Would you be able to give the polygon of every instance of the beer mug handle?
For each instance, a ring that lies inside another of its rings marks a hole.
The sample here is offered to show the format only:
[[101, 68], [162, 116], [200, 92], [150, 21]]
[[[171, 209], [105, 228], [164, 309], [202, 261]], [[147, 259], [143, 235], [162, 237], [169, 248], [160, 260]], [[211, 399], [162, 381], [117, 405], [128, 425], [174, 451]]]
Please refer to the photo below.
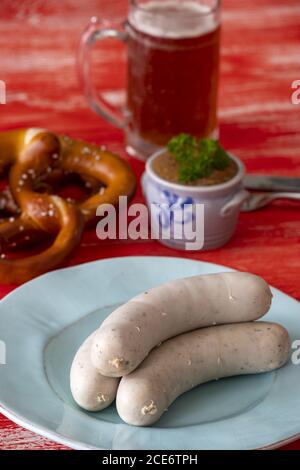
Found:
[[122, 128], [126, 127], [126, 119], [123, 111], [119, 108], [109, 103], [100, 95], [99, 96], [91, 81], [91, 52], [95, 43], [106, 38], [114, 38], [123, 42], [126, 43], [127, 39], [127, 33], [110, 27], [106, 27], [107, 23], [103, 24], [96, 17], [92, 17], [88, 26], [82, 35], [80, 44], [78, 60], [79, 76], [86, 97], [91, 107], [97, 114], [101, 116], [109, 122], [117, 127]]

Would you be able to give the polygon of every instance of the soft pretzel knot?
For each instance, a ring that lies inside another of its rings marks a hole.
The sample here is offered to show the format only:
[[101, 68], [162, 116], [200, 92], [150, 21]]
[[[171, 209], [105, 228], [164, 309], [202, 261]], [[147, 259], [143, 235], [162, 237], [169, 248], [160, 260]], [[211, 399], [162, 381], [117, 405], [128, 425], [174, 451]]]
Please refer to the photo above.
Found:
[[[0, 283], [21, 283], [61, 265], [80, 242], [85, 224], [95, 221], [97, 208], [103, 203], [117, 205], [121, 195], [131, 197], [135, 189], [135, 176], [127, 163], [118, 156], [100, 148], [95, 145], [73, 140], [66, 136], [59, 136], [42, 129], [24, 129], [0, 133], [0, 169], [2, 173], [9, 168], [9, 191], [5, 190], [0, 196], [0, 210], [3, 215], [0, 225], [0, 238], [2, 249], [19, 248], [29, 243], [51, 238], [51, 244], [41, 253], [19, 259], [9, 258], [2, 252], [0, 262]], [[55, 194], [56, 187], [62, 184], [69, 175], [77, 175], [90, 190], [88, 196], [78, 202], [68, 200]]]

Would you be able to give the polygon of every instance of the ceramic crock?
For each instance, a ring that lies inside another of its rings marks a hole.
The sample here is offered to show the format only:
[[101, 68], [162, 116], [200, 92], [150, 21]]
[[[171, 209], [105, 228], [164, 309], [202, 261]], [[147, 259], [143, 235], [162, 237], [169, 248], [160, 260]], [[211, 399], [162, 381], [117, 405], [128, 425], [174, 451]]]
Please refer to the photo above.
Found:
[[[156, 234], [160, 242], [172, 248], [182, 250], [207, 250], [219, 248], [227, 243], [234, 234], [241, 207], [249, 194], [243, 187], [243, 180], [245, 172], [244, 166], [241, 161], [232, 155], [229, 156], [238, 164], [238, 172], [232, 179], [224, 183], [208, 186], [189, 186], [167, 181], [158, 176], [153, 170], [152, 164], [155, 158], [167, 151], [163, 149], [151, 156], [146, 163], [145, 171], [142, 177], [142, 188], [148, 207], [152, 212], [155, 206], [158, 216], [151, 216], [151, 231]], [[185, 233], [197, 233], [197, 229], [203, 233], [197, 238], [204, 241], [200, 244], [192, 243], [190, 238], [186, 238]], [[202, 207], [203, 220], [198, 227], [195, 223], [196, 206]], [[178, 236], [178, 229], [175, 225], [180, 225], [182, 237]], [[184, 207], [189, 208], [184, 215], [181, 214]], [[167, 228], [167, 236], [163, 235]], [[181, 216], [177, 217], [180, 212]]]

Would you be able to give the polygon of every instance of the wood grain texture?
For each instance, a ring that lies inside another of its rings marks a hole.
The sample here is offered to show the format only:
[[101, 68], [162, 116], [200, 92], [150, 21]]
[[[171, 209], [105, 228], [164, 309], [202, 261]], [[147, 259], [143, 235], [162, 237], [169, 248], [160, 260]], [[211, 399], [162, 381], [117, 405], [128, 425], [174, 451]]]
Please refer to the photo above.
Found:
[[[252, 172], [300, 176], [300, 107], [291, 103], [291, 83], [300, 77], [299, 59], [300, 39], [300, 0], [223, 0], [222, 74], [220, 92], [220, 126], [222, 143], [245, 162], [248, 170]], [[143, 172], [143, 164], [127, 157], [123, 149], [123, 133], [110, 126], [91, 112], [78, 85], [75, 56], [80, 35], [90, 16], [97, 14], [109, 17], [122, 16], [126, 8], [127, 0], [91, 0], [84, 2], [76, 0], [50, 1], [34, 0], [0, 0], [0, 80], [6, 81], [8, 103], [0, 108], [0, 130], [21, 127], [44, 127], [101, 144], [106, 144], [129, 160], [138, 176]], [[257, 273], [278, 288], [300, 300], [300, 212], [297, 203], [278, 202], [272, 206], [258, 212], [241, 216], [235, 236], [227, 246], [217, 251], [187, 255], [190, 258], [219, 263], [238, 269]], [[183, 256], [181, 252], [172, 251], [154, 242], [99, 242], [93, 230], [85, 234], [82, 244], [70, 262], [70, 266], [100, 258], [130, 255], [148, 255]], [[124, 71], [125, 53], [114, 42], [96, 49], [93, 74], [97, 83], [108, 92], [121, 88]], [[0, 449], [62, 449], [62, 447], [21, 428], [0, 415]], [[11, 291], [12, 287], [0, 286], [0, 297]], [[300, 450], [300, 441], [286, 447]], [[142, 201], [142, 196], [139, 188], [135, 201]], [[120, 56], [119, 66], [115, 61]]]

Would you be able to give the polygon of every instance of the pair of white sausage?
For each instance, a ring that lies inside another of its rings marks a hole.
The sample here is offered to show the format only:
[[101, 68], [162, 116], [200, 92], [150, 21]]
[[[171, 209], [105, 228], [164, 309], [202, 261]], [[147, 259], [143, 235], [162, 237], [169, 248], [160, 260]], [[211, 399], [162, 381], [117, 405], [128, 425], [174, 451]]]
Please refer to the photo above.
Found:
[[[270, 356], [258, 357], [255, 351], [256, 336], [252, 329], [257, 328], [256, 324], [244, 325], [231, 325], [203, 330], [193, 331], [204, 327], [253, 321], [264, 315], [269, 309], [272, 297], [269, 286], [260, 277], [245, 273], [225, 273], [184, 279], [160, 286], [138, 296], [113, 312], [86, 341], [79, 350], [74, 360], [71, 371], [71, 389], [75, 400], [81, 407], [93, 411], [97, 411], [106, 407], [112, 402], [116, 394], [119, 381], [116, 377], [124, 376], [118, 389], [117, 405], [120, 416], [129, 424], [146, 425], [155, 422], [174, 399], [180, 394], [198, 384], [215, 378], [242, 373], [240, 364], [244, 361], [243, 349], [241, 355], [233, 354], [227, 357], [222, 348], [222, 329], [229, 342], [232, 335], [238, 349], [247, 338], [250, 340], [248, 350], [253, 369], [245, 368], [246, 373], [259, 372], [263, 369], [270, 370]], [[262, 327], [267, 341], [269, 337], [275, 338], [271, 331], [280, 327], [271, 325], [269, 330]], [[228, 367], [223, 370], [218, 362], [223, 356], [228, 362]], [[175, 352], [180, 349], [183, 356], [188, 355], [183, 361], [179, 360]], [[218, 348], [220, 353], [217, 358], [217, 371], [213, 359]], [[153, 349], [168, 338], [174, 338], [157, 348]], [[279, 362], [274, 358], [274, 368], [278, 367]], [[166, 390], [165, 394], [160, 393], [163, 386]], [[181, 336], [177, 336], [189, 331], [194, 332]], [[281, 360], [282, 364], [286, 355], [282, 354]], [[198, 338], [202, 338], [200, 347]], [[152, 349], [150, 356], [144, 361]], [[141, 364], [140, 368], [133, 372]]]

